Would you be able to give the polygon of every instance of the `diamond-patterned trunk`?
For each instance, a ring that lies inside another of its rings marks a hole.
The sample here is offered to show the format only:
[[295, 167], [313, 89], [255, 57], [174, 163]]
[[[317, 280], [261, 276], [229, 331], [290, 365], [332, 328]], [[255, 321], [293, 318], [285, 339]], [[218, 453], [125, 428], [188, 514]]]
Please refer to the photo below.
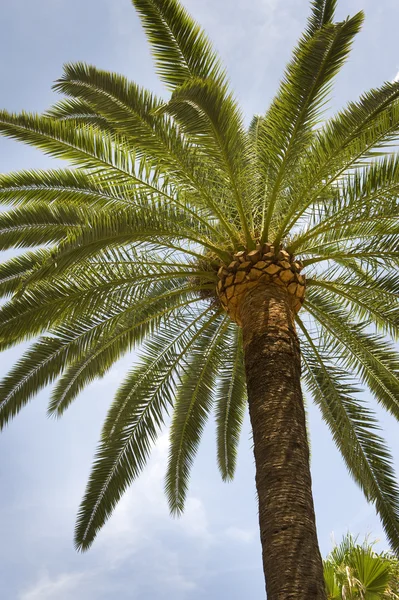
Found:
[[284, 289], [293, 312], [298, 312], [302, 305], [305, 295], [305, 277], [299, 273], [304, 266], [285, 250], [281, 249], [275, 249], [270, 243], [247, 253], [243, 251], [236, 253], [233, 260], [229, 265], [221, 266], [218, 272], [219, 281], [217, 287], [217, 292], [221, 303], [232, 319], [241, 325], [240, 308], [246, 292], [260, 285], [265, 286], [278, 286]]

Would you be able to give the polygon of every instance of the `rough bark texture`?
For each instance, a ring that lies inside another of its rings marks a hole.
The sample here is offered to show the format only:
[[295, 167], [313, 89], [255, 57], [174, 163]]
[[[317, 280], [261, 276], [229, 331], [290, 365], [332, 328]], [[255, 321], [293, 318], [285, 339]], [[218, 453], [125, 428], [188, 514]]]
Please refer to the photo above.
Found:
[[300, 351], [295, 326], [291, 297], [283, 288], [272, 285], [260, 285], [246, 292], [241, 309], [250, 418], [253, 432], [260, 528], [267, 596], [268, 600], [326, 600], [321, 557], [318, 546], [311, 486], [311, 479], [304, 407], [300, 383]]

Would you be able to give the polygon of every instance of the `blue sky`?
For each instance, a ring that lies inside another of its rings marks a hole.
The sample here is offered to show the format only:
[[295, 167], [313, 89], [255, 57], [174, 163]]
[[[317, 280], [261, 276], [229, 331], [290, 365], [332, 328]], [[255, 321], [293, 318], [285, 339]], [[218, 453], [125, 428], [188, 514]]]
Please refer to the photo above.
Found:
[[[82, 556], [73, 549], [74, 518], [86, 483], [101, 424], [116, 387], [132, 360], [127, 356], [105, 378], [91, 385], [59, 422], [46, 418], [49, 389], [44, 390], [0, 436], [0, 475], [2, 490], [0, 497], [0, 576], [3, 600], [64, 600], [149, 599], [200, 600], [224, 597], [234, 600], [264, 597], [250, 433], [247, 421], [244, 429], [236, 479], [228, 485], [222, 483], [217, 472], [213, 424], [207, 428], [193, 473], [186, 513], [180, 520], [170, 519], [163, 493], [163, 478], [167, 448], [167, 434], [162, 436], [147, 470], [126, 495], [90, 551]], [[44, 110], [56, 99], [50, 85], [61, 73], [63, 63], [80, 59], [103, 68], [118, 71], [161, 94], [163, 90], [155, 77], [150, 54], [130, 0], [15, 0], [2, 3], [1, 70], [0, 105], [10, 110]], [[235, 90], [248, 118], [255, 112], [263, 112], [272, 97], [293, 44], [303, 27], [308, 10], [307, 0], [185, 0], [185, 4], [208, 31], [226, 63]], [[387, 546], [378, 518], [349, 477], [325, 427], [314, 408], [309, 406], [313, 483], [320, 545], [324, 555], [330, 550], [332, 533], [338, 540], [346, 530], [380, 539], [381, 548]], [[367, 22], [355, 45], [351, 58], [338, 78], [330, 107], [335, 110], [364, 91], [396, 76], [399, 70], [397, 31], [399, 5], [396, 0], [340, 0], [339, 17], [365, 9]], [[1, 171], [53, 166], [54, 162], [32, 149], [0, 139]], [[399, 469], [399, 425], [381, 413], [384, 430]], [[23, 347], [2, 354], [1, 371], [5, 373], [18, 357]]]

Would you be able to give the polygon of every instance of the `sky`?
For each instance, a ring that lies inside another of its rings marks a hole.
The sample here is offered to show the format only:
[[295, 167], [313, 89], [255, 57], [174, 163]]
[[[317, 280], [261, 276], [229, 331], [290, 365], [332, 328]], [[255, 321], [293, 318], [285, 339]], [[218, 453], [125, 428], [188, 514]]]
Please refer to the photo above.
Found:
[[[103, 420], [115, 390], [133, 360], [125, 356], [108, 375], [85, 390], [59, 422], [45, 416], [50, 389], [44, 389], [0, 436], [0, 565], [1, 599], [8, 600], [148, 600], [260, 599], [264, 597], [251, 440], [247, 418], [243, 432], [235, 482], [225, 485], [217, 472], [214, 423], [207, 428], [192, 474], [190, 491], [185, 514], [179, 519], [170, 518], [163, 492], [163, 479], [168, 449], [167, 431], [162, 435], [144, 474], [129, 490], [87, 554], [77, 554], [72, 543], [75, 517], [86, 483]], [[64, 62], [84, 61], [105, 69], [117, 71], [160, 94], [165, 93], [154, 72], [149, 50], [130, 0], [5, 0], [1, 3], [0, 72], [0, 105], [9, 110], [44, 111], [56, 98], [51, 89], [52, 82], [60, 76]], [[262, 113], [272, 98], [293, 45], [305, 24], [309, 2], [298, 0], [184, 0], [186, 6], [209, 33], [228, 69], [232, 84], [248, 121], [253, 113]], [[351, 480], [326, 428], [314, 407], [309, 403], [313, 485], [319, 542], [324, 556], [346, 531], [379, 540], [379, 548], [388, 548], [378, 517]], [[334, 111], [369, 88], [399, 76], [399, 52], [397, 42], [398, 0], [341, 0], [338, 15], [340, 19], [363, 8], [367, 19], [348, 62], [336, 81], [329, 111]], [[0, 138], [0, 171], [52, 167], [56, 163], [36, 150]], [[388, 415], [378, 412], [399, 473], [399, 426]], [[0, 371], [5, 374], [24, 350], [22, 346], [2, 354]]]

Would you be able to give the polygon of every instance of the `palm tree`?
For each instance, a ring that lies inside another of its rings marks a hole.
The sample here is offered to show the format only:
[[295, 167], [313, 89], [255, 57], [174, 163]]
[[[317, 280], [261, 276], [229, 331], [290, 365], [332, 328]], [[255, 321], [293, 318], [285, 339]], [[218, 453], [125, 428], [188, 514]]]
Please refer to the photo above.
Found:
[[324, 573], [327, 591], [327, 599], [332, 600], [397, 600], [399, 596], [399, 563], [397, 558], [391, 554], [386, 552], [378, 553], [373, 550], [373, 544], [366, 540], [361, 545], [348, 533], [339, 545], [335, 547], [324, 562]]
[[150, 42], [160, 78], [171, 93], [164, 100], [122, 77], [84, 64], [68, 64], [55, 86], [65, 97], [44, 115], [0, 113], [0, 128], [4, 135], [34, 146], [78, 168], [18, 172], [0, 176], [0, 201], [13, 209], [0, 213], [0, 248], [33, 248], [1, 264], [1, 292], [8, 298], [0, 310], [0, 349], [40, 336], [0, 384], [0, 423], [4, 427], [40, 388], [59, 378], [51, 397], [49, 414], [60, 416], [90, 380], [103, 375], [124, 353], [139, 348], [139, 358], [118, 390], [107, 417], [76, 525], [76, 547], [87, 550], [128, 486], [141, 472], [167, 416], [172, 413], [169, 460], [165, 488], [172, 514], [183, 512], [190, 470], [208, 416], [216, 414], [217, 460], [223, 480], [233, 478], [241, 424], [247, 404], [252, 425], [263, 561], [269, 600], [326, 598], [316, 532], [301, 379], [321, 411], [354, 479], [377, 509], [393, 549], [399, 551], [399, 496], [390, 458], [371, 408], [358, 396], [359, 384], [367, 387], [382, 406], [399, 418], [399, 358], [391, 341], [399, 336], [398, 226], [399, 159], [389, 148], [399, 134], [399, 83], [388, 83], [367, 93], [325, 123], [320, 123], [334, 77], [344, 63], [363, 20], [362, 12], [339, 23], [333, 22], [336, 0], [313, 0], [307, 28], [299, 41], [276, 96], [265, 115], [255, 116], [247, 129], [225, 73], [207, 37], [177, 0], [133, 0]]

